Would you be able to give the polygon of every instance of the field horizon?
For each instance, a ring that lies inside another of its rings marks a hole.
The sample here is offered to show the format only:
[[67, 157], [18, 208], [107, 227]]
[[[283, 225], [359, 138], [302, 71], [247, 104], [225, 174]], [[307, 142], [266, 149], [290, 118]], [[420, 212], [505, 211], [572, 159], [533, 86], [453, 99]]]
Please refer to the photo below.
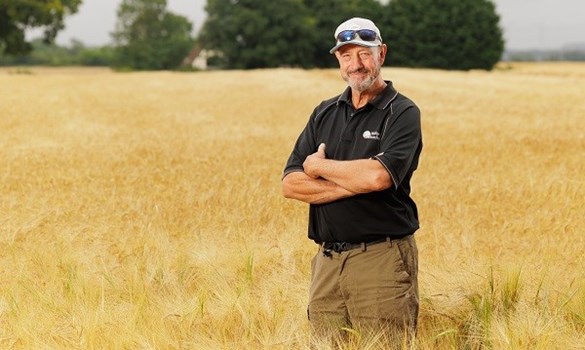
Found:
[[[306, 316], [310, 261], [317, 248], [307, 237], [307, 205], [281, 197], [281, 172], [295, 141], [316, 104], [342, 92], [345, 86], [337, 70], [270, 69], [241, 71], [115, 73], [107, 69], [25, 67], [3, 67], [0, 76], [0, 349], [309, 349], [309, 328]], [[419, 249], [421, 309], [416, 349], [585, 349], [585, 160], [585, 63], [502, 63], [493, 71], [444, 71], [428, 69], [382, 68], [382, 76], [413, 101], [422, 109], [423, 151], [411, 184], [422, 222], [416, 237]], [[378, 349], [376, 341], [357, 335], [343, 349]]]

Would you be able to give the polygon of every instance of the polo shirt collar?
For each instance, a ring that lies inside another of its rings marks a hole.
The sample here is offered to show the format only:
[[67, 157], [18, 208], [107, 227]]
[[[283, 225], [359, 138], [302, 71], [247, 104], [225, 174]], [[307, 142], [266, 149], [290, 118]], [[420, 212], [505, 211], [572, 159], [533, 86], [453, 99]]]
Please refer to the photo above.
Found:
[[[381, 94], [368, 103], [378, 109], [383, 110], [387, 108], [390, 104], [397, 96], [398, 92], [394, 89], [391, 81], [385, 81], [388, 85], [382, 90]], [[346, 89], [340, 96], [337, 103], [343, 102], [350, 105], [352, 104], [351, 99], [351, 88], [347, 87]]]

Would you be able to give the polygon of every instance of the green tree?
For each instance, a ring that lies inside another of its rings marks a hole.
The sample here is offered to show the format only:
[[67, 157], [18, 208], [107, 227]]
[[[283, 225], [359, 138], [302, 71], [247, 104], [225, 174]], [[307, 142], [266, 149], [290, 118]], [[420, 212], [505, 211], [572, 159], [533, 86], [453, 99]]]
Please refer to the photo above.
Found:
[[495, 10], [494, 4], [489, 0], [392, 0], [388, 5], [388, 10], [381, 29], [385, 36], [385, 40], [389, 47], [388, 64], [402, 66], [463, 70], [476, 69], [484, 69], [491, 70], [501, 58], [504, 47], [504, 42], [501, 29], [499, 25], [499, 17]]
[[187, 18], [167, 11], [167, 0], [123, 0], [118, 9], [116, 31], [112, 34], [115, 44], [115, 66], [143, 70], [173, 69], [179, 67], [191, 49], [194, 42], [191, 36], [192, 24]]
[[11, 55], [25, 54], [31, 51], [32, 47], [30, 43], [26, 41], [25, 32], [28, 29], [40, 27], [44, 32], [44, 40], [48, 43], [52, 42], [59, 31], [64, 28], [64, 16], [75, 13], [82, 0], [28, 0], [24, 1], [10, 0], [2, 0], [0, 3], [0, 53]]
[[208, 15], [200, 36], [201, 44], [204, 48], [216, 51], [221, 54], [222, 65], [226, 68], [246, 69], [255, 68], [287, 66], [308, 68], [313, 66], [312, 53], [314, 43], [315, 21], [310, 17], [307, 9], [301, 0], [208, 0], [206, 7]]
[[351, 17], [364, 17], [373, 20], [380, 28], [384, 41], [389, 47], [389, 55], [386, 64], [404, 66], [467, 70], [476, 68], [491, 69], [500, 60], [504, 46], [499, 19], [491, 0], [392, 0], [388, 1], [374, 0], [283, 0], [278, 2], [271, 0], [208, 0], [206, 8], [208, 15], [200, 37], [203, 48], [217, 50], [225, 68], [252, 68], [286, 66], [311, 67], [337, 67], [336, 59], [327, 51], [334, 45], [333, 33], [338, 24]]

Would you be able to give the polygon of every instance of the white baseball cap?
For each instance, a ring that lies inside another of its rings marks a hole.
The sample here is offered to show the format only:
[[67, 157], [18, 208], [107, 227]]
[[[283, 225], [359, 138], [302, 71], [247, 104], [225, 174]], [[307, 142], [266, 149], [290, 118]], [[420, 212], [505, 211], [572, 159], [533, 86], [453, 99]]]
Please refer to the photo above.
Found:
[[340, 24], [333, 35], [337, 42], [335, 46], [329, 51], [332, 55], [339, 47], [349, 44], [361, 45], [362, 46], [369, 47], [382, 46], [382, 40], [380, 31], [372, 21], [364, 18], [354, 17]]

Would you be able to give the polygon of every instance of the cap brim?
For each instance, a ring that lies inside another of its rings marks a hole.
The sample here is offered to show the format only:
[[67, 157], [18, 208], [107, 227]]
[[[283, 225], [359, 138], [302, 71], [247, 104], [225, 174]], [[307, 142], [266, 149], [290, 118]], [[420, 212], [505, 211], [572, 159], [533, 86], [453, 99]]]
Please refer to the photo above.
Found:
[[338, 42], [337, 45], [332, 48], [329, 52], [332, 54], [336, 51], [341, 47], [345, 45], [351, 44], [356, 45], [367, 47], [372, 47], [381, 46], [381, 41], [377, 40], [373, 41], [365, 41], [356, 39], [344, 42]]

